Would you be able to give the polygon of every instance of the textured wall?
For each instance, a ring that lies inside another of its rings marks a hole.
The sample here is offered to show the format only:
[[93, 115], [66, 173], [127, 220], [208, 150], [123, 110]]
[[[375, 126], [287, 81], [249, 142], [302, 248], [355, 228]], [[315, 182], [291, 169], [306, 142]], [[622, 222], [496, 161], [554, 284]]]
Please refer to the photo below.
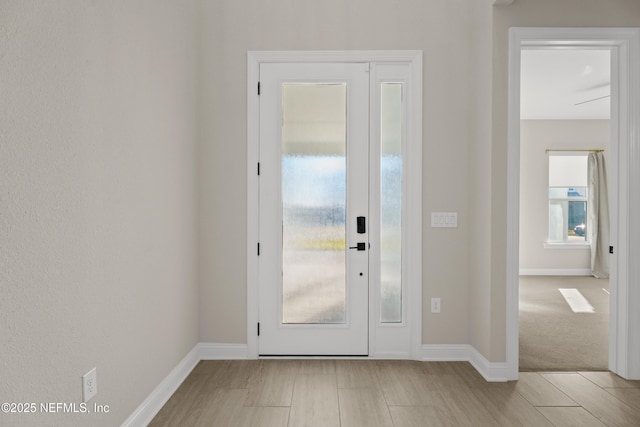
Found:
[[98, 395], [91, 401], [111, 406], [108, 415], [72, 415], [56, 414], [0, 415], [0, 425], [70, 425], [115, 426], [123, 422], [197, 342], [197, 329], [195, 153], [196, 145], [196, 40], [194, 3], [165, 0], [79, 1], [3, 0], [0, 4], [0, 402], [81, 402], [81, 375], [97, 366]]

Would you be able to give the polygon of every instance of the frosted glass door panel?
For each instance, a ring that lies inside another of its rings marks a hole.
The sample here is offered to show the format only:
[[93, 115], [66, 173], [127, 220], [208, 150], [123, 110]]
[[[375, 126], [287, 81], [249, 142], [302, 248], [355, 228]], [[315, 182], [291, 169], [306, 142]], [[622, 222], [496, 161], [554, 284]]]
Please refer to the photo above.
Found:
[[325, 324], [346, 323], [346, 258], [345, 249], [346, 225], [346, 84], [282, 84], [282, 247], [282, 324]]
[[380, 175], [380, 237], [381, 311], [381, 323], [397, 323], [402, 322], [402, 211], [402, 130], [403, 118], [402, 93], [403, 87], [401, 83], [382, 83], [381, 88], [381, 127], [380, 132], [381, 138]]
[[357, 217], [368, 215], [369, 177], [368, 135], [369, 131], [369, 63], [262, 63], [260, 67], [260, 138], [259, 207], [260, 211], [258, 268], [259, 278], [259, 355], [368, 355], [368, 276], [368, 251], [347, 249], [368, 240], [368, 234], [357, 234]]

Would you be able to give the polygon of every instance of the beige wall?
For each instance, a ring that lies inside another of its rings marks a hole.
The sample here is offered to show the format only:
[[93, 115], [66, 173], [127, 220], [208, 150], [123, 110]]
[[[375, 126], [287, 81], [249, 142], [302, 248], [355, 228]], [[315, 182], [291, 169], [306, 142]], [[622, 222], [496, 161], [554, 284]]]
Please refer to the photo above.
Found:
[[590, 252], [589, 248], [575, 249], [545, 249], [543, 244], [547, 241], [548, 231], [548, 158], [545, 149], [604, 149], [608, 172], [611, 166], [608, 160], [610, 135], [609, 120], [523, 120], [521, 126], [520, 199], [520, 269], [590, 269]]
[[[203, 33], [200, 180], [200, 237], [200, 337], [203, 341], [238, 343], [246, 343], [246, 54], [248, 50], [306, 50], [419, 49], [424, 51], [423, 184], [424, 232], [423, 292], [425, 304], [433, 296], [442, 297], [442, 315], [424, 314], [423, 339], [424, 343], [467, 343], [468, 280], [467, 263], [470, 228], [468, 183], [469, 95], [470, 57], [469, 0], [404, 1], [399, 4], [382, 0], [329, 0], [321, 2], [309, 0], [284, 0], [276, 3], [253, 0], [205, 0], [202, 18]], [[459, 229], [433, 229], [429, 228], [431, 211], [458, 211]]]
[[110, 405], [109, 415], [0, 414], [1, 425], [42, 425], [119, 426], [197, 343], [196, 237], [195, 233], [196, 65], [195, 2], [164, 0], [73, 1], [7, 0], [0, 2], [0, 231], [0, 402], [81, 402], [81, 375], [97, 366], [98, 394], [91, 402]]
[[470, 232], [468, 234], [468, 252], [469, 256], [468, 273], [468, 311], [469, 343], [487, 358], [491, 353], [490, 343], [492, 332], [491, 325], [492, 301], [491, 262], [492, 226], [491, 222], [492, 176], [492, 125], [491, 120], [492, 108], [492, 38], [493, 0], [471, 1], [472, 18], [470, 23], [471, 57], [472, 68], [469, 77], [470, 98], [469, 102], [470, 116], [468, 170]]

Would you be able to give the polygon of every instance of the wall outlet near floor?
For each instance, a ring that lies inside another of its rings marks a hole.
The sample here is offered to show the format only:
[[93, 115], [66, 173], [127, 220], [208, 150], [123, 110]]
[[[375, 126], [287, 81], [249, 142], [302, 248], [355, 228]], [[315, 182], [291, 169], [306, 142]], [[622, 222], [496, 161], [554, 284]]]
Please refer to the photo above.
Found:
[[97, 378], [96, 367], [89, 371], [89, 372], [82, 376], [83, 394], [83, 402], [87, 402], [97, 394]]
[[431, 313], [440, 313], [441, 311], [441, 299], [439, 298], [431, 298]]

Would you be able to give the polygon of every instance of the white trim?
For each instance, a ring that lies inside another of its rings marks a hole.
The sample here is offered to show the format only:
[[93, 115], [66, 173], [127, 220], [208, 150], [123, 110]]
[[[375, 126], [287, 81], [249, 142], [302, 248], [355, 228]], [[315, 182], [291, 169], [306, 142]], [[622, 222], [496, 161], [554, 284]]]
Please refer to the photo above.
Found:
[[[421, 169], [422, 165], [422, 57], [420, 53], [409, 62], [395, 62], [391, 64], [372, 62], [370, 73], [371, 110], [370, 115], [370, 152], [380, 152], [380, 85], [384, 82], [403, 82], [403, 116], [404, 120], [402, 133], [403, 171], [402, 216], [403, 231], [402, 240], [402, 321], [398, 323], [380, 323], [379, 277], [372, 275], [370, 279], [370, 315], [369, 356], [379, 358], [389, 354], [392, 359], [418, 357], [422, 343], [420, 335], [413, 335], [412, 325], [421, 325], [422, 319], [421, 293], [422, 261], [421, 247], [422, 211]], [[379, 157], [371, 155], [370, 160], [370, 194], [369, 202], [371, 223], [378, 223], [380, 203], [379, 184]], [[376, 265], [380, 258], [380, 245], [373, 245], [369, 253], [370, 265]], [[379, 230], [371, 229], [370, 237], [372, 242], [380, 241]]]
[[517, 378], [519, 369], [519, 287], [515, 284], [519, 284], [519, 254], [520, 176], [520, 112], [521, 38], [516, 29], [511, 29], [509, 35], [508, 94], [508, 134], [507, 201], [506, 282], [506, 353], [507, 375], [509, 379], [513, 380]]
[[201, 359], [198, 345], [196, 345], [149, 395], [122, 424], [122, 427], [147, 426], [182, 383]]
[[545, 242], [543, 246], [545, 250], [546, 249], [574, 250], [590, 250], [590, 243], [575, 243], [553, 242]]
[[[628, 122], [625, 135], [629, 140], [628, 152], [624, 158], [628, 163], [629, 173], [628, 180], [630, 187], [627, 215], [637, 218], [637, 212], [640, 212], [640, 29], [636, 28], [629, 36], [628, 49], [628, 57], [629, 67], [625, 72], [629, 87], [625, 95], [628, 95], [628, 112], [625, 118]], [[640, 379], [640, 263], [636, 261], [640, 258], [640, 226], [637, 221], [626, 218], [628, 222], [628, 232], [626, 236], [629, 246], [625, 261], [629, 271], [628, 284], [634, 284], [633, 288], [628, 286], [629, 295], [617, 295], [619, 304], [627, 306], [628, 346], [626, 377], [632, 379]]]
[[346, 63], [357, 62], [369, 62], [388, 63], [411, 62], [422, 58], [422, 51], [414, 50], [403, 50], [381, 51], [374, 50], [352, 51], [345, 51], [248, 51], [248, 60], [258, 67], [261, 62], [275, 63], [298, 62], [314, 62], [318, 63], [327, 62], [342, 62]]
[[[256, 332], [256, 327], [259, 320], [259, 305], [258, 282], [259, 260], [256, 254], [256, 247], [259, 236], [259, 191], [256, 167], [259, 157], [259, 125], [260, 113], [257, 86], [260, 76], [260, 63], [297, 62], [366, 62], [381, 64], [388, 63], [407, 63], [411, 65], [410, 76], [411, 88], [410, 107], [413, 122], [407, 124], [410, 141], [414, 142], [407, 147], [406, 159], [409, 178], [406, 187], [407, 200], [406, 207], [406, 228], [412, 232], [407, 234], [407, 246], [412, 249], [407, 252], [407, 262], [410, 266], [403, 279], [407, 285], [407, 322], [410, 329], [408, 345], [411, 357], [415, 358], [419, 357], [422, 340], [422, 179], [421, 165], [422, 155], [422, 104], [421, 99], [423, 75], [422, 70], [422, 51], [412, 50], [402, 51], [249, 51], [247, 55], [247, 250], [247, 352], [248, 358], [257, 358], [259, 353], [258, 338]], [[379, 354], [404, 354], [387, 348]], [[380, 357], [371, 348], [370, 355]]]
[[391, 360], [412, 360], [409, 353], [401, 352], [381, 352], [379, 353], [375, 353], [368, 355], [370, 356], [362, 359], [368, 359]]
[[403, 233], [405, 251], [403, 264], [404, 274], [403, 280], [407, 283], [406, 289], [409, 313], [410, 341], [410, 351], [413, 358], [418, 356], [422, 342], [422, 321], [423, 309], [422, 300], [423, 278], [422, 265], [423, 261], [422, 252], [423, 209], [422, 204], [422, 181], [423, 137], [422, 130], [423, 108], [423, 56], [422, 51], [415, 51], [411, 60], [411, 94], [408, 98], [410, 103], [409, 110], [411, 114], [407, 117], [408, 143], [406, 147], [407, 171], [408, 181], [405, 188], [407, 200], [403, 205], [406, 210], [405, 216], [407, 233]]
[[609, 369], [624, 378], [640, 378], [640, 290], [636, 285], [640, 280], [640, 263], [630, 261], [638, 258], [640, 226], [630, 220], [631, 214], [640, 210], [640, 79], [640, 29], [634, 28], [511, 28], [509, 38], [508, 152], [507, 241], [507, 273], [506, 312], [507, 372], [510, 379], [517, 377], [518, 365], [518, 332], [519, 220], [520, 104], [520, 54], [522, 48], [585, 47], [611, 48], [612, 54], [612, 91], [611, 140], [620, 142], [612, 145], [612, 163], [617, 166], [617, 173], [610, 174], [612, 227], [611, 232], [611, 244], [617, 248], [611, 259], [611, 288], [609, 334]]
[[245, 344], [235, 344], [213, 343], [208, 343], [202, 342], [197, 344], [197, 349], [200, 360], [225, 360], [246, 359], [251, 358], [249, 355], [249, 347]]
[[513, 0], [494, 0], [493, 6], [506, 6], [510, 5], [515, 1]]
[[583, 269], [551, 269], [547, 268], [539, 269], [529, 269], [521, 268], [519, 271], [520, 276], [593, 276], [590, 268]]
[[474, 368], [489, 382], [504, 382], [512, 380], [517, 380], [517, 373], [515, 378], [512, 377], [508, 363], [504, 362], [494, 363], [496, 362], [490, 362], [479, 352], [475, 348], [471, 347], [470, 352], [470, 359], [469, 361]]
[[422, 345], [422, 354], [420, 360], [425, 362], [430, 361], [470, 361], [472, 345], [464, 344], [433, 344], [431, 345]]
[[258, 124], [260, 119], [259, 99], [257, 95], [257, 84], [259, 80], [259, 59], [254, 52], [249, 52], [247, 59], [247, 71], [248, 75], [247, 84], [247, 252], [246, 256], [247, 264], [247, 337], [248, 357], [258, 358], [258, 339], [256, 330], [259, 319], [259, 303], [257, 286], [259, 260], [256, 254], [256, 247], [258, 243], [259, 229], [259, 180], [256, 169], [259, 159], [259, 128]]
[[510, 377], [506, 362], [496, 363], [490, 362], [479, 352], [472, 346], [467, 344], [449, 345], [441, 345], [422, 345], [422, 352], [421, 361], [465, 361], [470, 363], [487, 382], [504, 382], [515, 378]]

